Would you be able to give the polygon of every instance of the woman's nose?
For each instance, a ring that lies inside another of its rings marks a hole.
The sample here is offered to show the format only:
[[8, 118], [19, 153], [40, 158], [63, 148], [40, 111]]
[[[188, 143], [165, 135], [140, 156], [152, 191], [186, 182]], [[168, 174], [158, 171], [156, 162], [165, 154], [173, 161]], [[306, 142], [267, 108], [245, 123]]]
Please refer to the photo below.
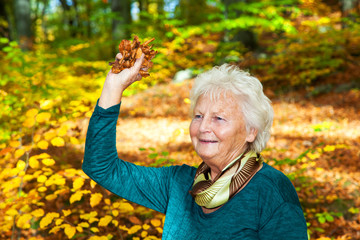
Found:
[[200, 124], [199, 129], [200, 132], [206, 132], [210, 131], [211, 127], [211, 119], [207, 118], [208, 117], [203, 117], [203, 118]]

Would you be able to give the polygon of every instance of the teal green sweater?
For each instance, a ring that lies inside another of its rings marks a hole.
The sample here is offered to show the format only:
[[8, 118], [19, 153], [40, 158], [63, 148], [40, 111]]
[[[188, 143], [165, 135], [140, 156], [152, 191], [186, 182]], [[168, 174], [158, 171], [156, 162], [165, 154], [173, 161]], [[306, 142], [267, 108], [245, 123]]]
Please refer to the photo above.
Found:
[[88, 127], [83, 168], [84, 172], [100, 185], [119, 196], [133, 202], [166, 214], [166, 218], [164, 226], [162, 240], [208, 240], [212, 239], [247, 240], [259, 239], [264, 240], [280, 240], [307, 239], [307, 227], [297, 194], [292, 184], [284, 174], [265, 163], [262, 168], [252, 179], [244, 189], [237, 194], [228, 202], [214, 213], [204, 214], [200, 206], [195, 203], [189, 192], [191, 188], [196, 168], [187, 165], [155, 168], [140, 166], [119, 159], [116, 147], [116, 126], [119, 113], [120, 104], [106, 109], [96, 106]]

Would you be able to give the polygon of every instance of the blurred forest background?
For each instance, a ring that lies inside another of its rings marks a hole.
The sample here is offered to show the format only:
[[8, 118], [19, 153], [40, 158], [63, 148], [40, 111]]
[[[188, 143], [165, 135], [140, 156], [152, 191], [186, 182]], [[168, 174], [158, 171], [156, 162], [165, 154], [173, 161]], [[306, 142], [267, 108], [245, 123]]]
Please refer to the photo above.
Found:
[[185, 163], [197, 166], [201, 162], [192, 148], [188, 135], [189, 117], [189, 91], [194, 76], [216, 65], [227, 62], [248, 70], [262, 81], [266, 93], [273, 102], [275, 113], [272, 137], [264, 153], [267, 162], [287, 174], [297, 189], [308, 225], [309, 238], [326, 240], [335, 239], [360, 239], [360, 31], [360, 0], [352, 0], [112, 0], [0, 0], [0, 239], [161, 239], [164, 216], [156, 212], [128, 202], [109, 193], [88, 178], [81, 169], [87, 125], [109, 67], [108, 62], [113, 60], [121, 39], [131, 39], [137, 34], [142, 42], [155, 36], [154, 47], [159, 53], [154, 59], [150, 77], [144, 78], [126, 91], [118, 131], [118, 151], [121, 158], [146, 166], [162, 166]]

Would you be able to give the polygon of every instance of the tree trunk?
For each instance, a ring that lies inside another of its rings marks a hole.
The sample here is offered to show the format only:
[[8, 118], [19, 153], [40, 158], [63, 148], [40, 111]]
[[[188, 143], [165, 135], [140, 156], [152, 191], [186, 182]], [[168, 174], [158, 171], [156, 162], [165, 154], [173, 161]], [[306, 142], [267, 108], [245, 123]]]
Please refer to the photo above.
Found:
[[180, 17], [186, 21], [186, 24], [191, 25], [197, 25], [202, 23], [206, 21], [206, 14], [202, 14], [207, 7], [206, 0], [196, 0], [198, 1], [190, 0], [180, 0], [179, 4], [180, 16]]
[[86, 6], [86, 22], [87, 20], [86, 36], [90, 39], [92, 35], [91, 24], [91, 20], [90, 18], [92, 10], [92, 3], [91, 5], [90, 1], [86, 1], [85, 8]]
[[[356, 19], [355, 14], [358, 13], [359, 9], [356, 9], [359, 7], [360, 3], [360, 1], [358, 0], [340, 0], [341, 7], [342, 13], [342, 17], [344, 18], [348, 18], [355, 21]], [[347, 27], [346, 22], [343, 21], [342, 24], [342, 28], [346, 28]]]
[[17, 34], [17, 39], [19, 40], [19, 44], [22, 49], [25, 50], [31, 49], [33, 43], [32, 38], [31, 24], [30, 11], [30, 5], [29, 0], [15, 0], [14, 3], [14, 8], [16, 24]]
[[4, 21], [8, 23], [8, 24], [6, 27], [3, 23], [0, 27], [0, 37], [5, 37], [9, 39], [10, 39], [11, 34], [10, 33], [10, 25], [11, 27], [10, 19], [6, 10], [6, 4], [5, 0], [0, 0], [0, 21]]
[[50, 0], [45, 0], [43, 4], [43, 8], [41, 13], [41, 17], [42, 21], [41, 20], [42, 26], [42, 30], [44, 34], [44, 40], [46, 41], [48, 40], [47, 27], [45, 18], [46, 10], [48, 5], [48, 1]]
[[147, 13], [148, 11], [148, 0], [138, 0], [139, 8], [140, 11], [139, 16], [140, 22], [145, 21], [146, 21], [147, 17], [143, 17], [145, 16], [141, 13]]
[[75, 26], [75, 22], [72, 15], [71, 14], [71, 7], [72, 6], [68, 5], [67, 0], [60, 0], [61, 5], [63, 9], [63, 20], [65, 25], [69, 25], [70, 32], [70, 36], [73, 37], [77, 36], [76, 35]]
[[128, 28], [131, 23], [131, 1], [129, 0], [112, 0], [111, 3], [111, 9], [115, 16], [112, 22], [112, 36], [113, 40], [127, 39], [130, 37], [130, 33]]
[[82, 24], [82, 22], [80, 18], [78, 6], [78, 1], [76, 0], [72, 0], [74, 9], [75, 11], [75, 24], [74, 24], [76, 29], [75, 34], [81, 34], [79, 35], [84, 36], [85, 34], [84, 35], [84, 30]]

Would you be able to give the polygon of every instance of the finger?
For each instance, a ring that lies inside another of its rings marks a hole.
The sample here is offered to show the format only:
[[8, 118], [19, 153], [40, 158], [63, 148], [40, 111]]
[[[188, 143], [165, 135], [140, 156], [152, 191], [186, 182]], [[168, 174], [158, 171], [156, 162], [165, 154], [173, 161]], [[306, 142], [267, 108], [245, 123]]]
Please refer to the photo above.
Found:
[[134, 71], [137, 73], [138, 73], [144, 60], [145, 54], [143, 53], [139, 59], [137, 59], [133, 67]]
[[122, 55], [123, 54], [119, 53], [117, 54], [115, 59], [120, 59], [118, 60], [122, 59]]

